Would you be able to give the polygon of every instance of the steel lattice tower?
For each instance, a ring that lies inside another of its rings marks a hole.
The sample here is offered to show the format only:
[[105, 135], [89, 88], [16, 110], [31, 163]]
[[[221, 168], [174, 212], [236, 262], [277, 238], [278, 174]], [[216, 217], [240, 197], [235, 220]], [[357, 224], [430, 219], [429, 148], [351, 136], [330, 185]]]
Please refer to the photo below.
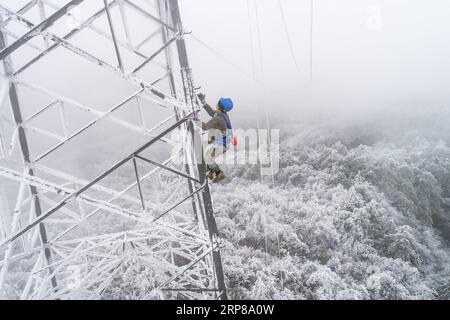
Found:
[[0, 297], [28, 299], [100, 299], [128, 267], [139, 265], [148, 275], [149, 298], [227, 299], [220, 254], [218, 234], [199, 136], [193, 129], [190, 118], [197, 108], [191, 71], [189, 67], [178, 0], [40, 0], [24, 1], [0, 0], [0, 190], [6, 190], [2, 194], [0, 248]]

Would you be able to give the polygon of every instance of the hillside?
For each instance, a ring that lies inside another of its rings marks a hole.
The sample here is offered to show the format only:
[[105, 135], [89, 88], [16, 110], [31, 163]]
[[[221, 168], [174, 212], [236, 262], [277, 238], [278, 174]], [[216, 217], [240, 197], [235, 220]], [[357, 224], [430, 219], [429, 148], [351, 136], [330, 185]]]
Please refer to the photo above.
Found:
[[[219, 211], [218, 222], [225, 241], [223, 253], [225, 270], [231, 297], [241, 299], [420, 299], [449, 298], [450, 270], [450, 212], [449, 208], [450, 188], [450, 150], [447, 132], [437, 131], [445, 121], [436, 114], [435, 127], [417, 125], [423, 122], [423, 113], [417, 113], [393, 130], [389, 121], [381, 122], [375, 127], [366, 124], [356, 125], [325, 125], [313, 130], [304, 140], [281, 145], [281, 170], [276, 177], [276, 188], [258, 182], [258, 171], [256, 167], [240, 167], [232, 169], [232, 181], [225, 185], [214, 187], [214, 197]], [[296, 133], [284, 131], [283, 137], [291, 137]]]

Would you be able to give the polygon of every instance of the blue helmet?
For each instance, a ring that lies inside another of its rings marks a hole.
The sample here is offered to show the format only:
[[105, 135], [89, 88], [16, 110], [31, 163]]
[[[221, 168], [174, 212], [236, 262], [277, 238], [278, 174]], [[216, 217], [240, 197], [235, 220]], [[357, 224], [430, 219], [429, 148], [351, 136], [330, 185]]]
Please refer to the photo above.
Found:
[[233, 103], [231, 99], [227, 98], [222, 98], [219, 100], [219, 104], [226, 112], [230, 112], [233, 108]]

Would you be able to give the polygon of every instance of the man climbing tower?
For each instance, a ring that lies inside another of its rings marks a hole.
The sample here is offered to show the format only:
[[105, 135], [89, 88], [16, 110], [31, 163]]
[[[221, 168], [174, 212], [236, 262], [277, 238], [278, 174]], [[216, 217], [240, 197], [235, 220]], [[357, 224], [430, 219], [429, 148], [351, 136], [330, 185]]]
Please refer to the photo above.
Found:
[[208, 178], [212, 180], [215, 184], [225, 179], [225, 175], [216, 162], [216, 159], [227, 151], [233, 142], [233, 129], [228, 114], [233, 108], [233, 103], [231, 99], [227, 98], [221, 98], [218, 103], [215, 110], [209, 105], [206, 102], [204, 94], [198, 94], [198, 97], [205, 110], [212, 118], [206, 123], [202, 122], [197, 118], [194, 119], [199, 127], [204, 131], [208, 131], [208, 146], [205, 151], [205, 160], [207, 164], [208, 172]]

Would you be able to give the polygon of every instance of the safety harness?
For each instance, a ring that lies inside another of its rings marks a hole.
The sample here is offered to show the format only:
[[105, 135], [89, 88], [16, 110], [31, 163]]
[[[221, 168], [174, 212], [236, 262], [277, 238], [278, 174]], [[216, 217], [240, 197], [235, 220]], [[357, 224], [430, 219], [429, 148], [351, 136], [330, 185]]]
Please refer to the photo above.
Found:
[[231, 123], [228, 117], [225, 116], [225, 114], [215, 112], [215, 116], [219, 116], [223, 119], [226, 124], [227, 128], [226, 133], [227, 134], [223, 135], [223, 138], [217, 140], [217, 144], [221, 145], [227, 150], [233, 142], [234, 139], [233, 130]]

